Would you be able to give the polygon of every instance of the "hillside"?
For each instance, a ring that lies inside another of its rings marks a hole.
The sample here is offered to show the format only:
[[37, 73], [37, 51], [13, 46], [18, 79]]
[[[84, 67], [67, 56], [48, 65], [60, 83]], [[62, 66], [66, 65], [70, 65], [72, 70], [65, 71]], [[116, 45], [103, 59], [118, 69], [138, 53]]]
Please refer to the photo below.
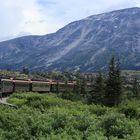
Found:
[[120, 58], [121, 65], [122, 69], [133, 70], [140, 70], [140, 17], [140, 8], [130, 8], [128, 9], [120, 10], [102, 14], [90, 16], [90, 17], [77, 21], [71, 23], [66, 26], [55, 33], [42, 36], [28, 36], [15, 39], [3, 42], [0, 43], [0, 69], [22, 69], [23, 66], [27, 66], [31, 70], [70, 70], [93, 71], [102, 70], [106, 69], [111, 56], [115, 55]]

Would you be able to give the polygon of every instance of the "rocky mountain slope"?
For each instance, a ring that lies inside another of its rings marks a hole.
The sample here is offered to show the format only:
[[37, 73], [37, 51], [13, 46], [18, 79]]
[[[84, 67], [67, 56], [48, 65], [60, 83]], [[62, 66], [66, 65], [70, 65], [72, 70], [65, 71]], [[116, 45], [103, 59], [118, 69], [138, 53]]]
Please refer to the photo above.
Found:
[[102, 14], [96, 15], [91, 16], [82, 20], [76, 21], [69, 24], [55, 33], [42, 36], [28, 36], [15, 39], [3, 42], [0, 43], [0, 69], [20, 69], [25, 66], [32, 70], [37, 70], [41, 69], [46, 70], [77, 70], [88, 71], [103, 70], [107, 67], [110, 57], [113, 55], [120, 58], [121, 66], [124, 69], [131, 69], [140, 70], [140, 8], [128, 8], [130, 9], [125, 9]]

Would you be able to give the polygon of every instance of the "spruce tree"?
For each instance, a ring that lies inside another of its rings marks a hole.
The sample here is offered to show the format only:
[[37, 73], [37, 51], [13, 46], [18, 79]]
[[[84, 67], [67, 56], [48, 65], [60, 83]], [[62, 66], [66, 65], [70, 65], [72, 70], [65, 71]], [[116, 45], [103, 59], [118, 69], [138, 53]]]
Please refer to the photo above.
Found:
[[81, 89], [80, 94], [85, 97], [86, 95], [86, 81], [84, 77], [82, 77], [80, 81], [80, 91]]
[[138, 79], [135, 77], [133, 81], [132, 90], [134, 98], [135, 97], [139, 97], [140, 95], [140, 90], [139, 86]]
[[121, 77], [121, 73], [119, 64], [119, 60], [117, 63], [115, 60], [114, 56], [113, 56], [110, 62], [108, 75], [106, 83], [105, 99], [105, 104], [108, 106], [112, 106], [117, 105], [119, 104], [122, 92], [122, 86]]
[[81, 81], [79, 77], [76, 77], [76, 83], [74, 89], [75, 94], [79, 95], [81, 92]]
[[103, 104], [104, 100], [105, 92], [105, 86], [104, 79], [101, 73], [98, 73], [92, 86], [92, 87], [89, 98], [90, 103], [92, 103]]
[[28, 76], [29, 72], [29, 69], [28, 68], [24, 66], [22, 70], [23, 75], [24, 74], [27, 74]]

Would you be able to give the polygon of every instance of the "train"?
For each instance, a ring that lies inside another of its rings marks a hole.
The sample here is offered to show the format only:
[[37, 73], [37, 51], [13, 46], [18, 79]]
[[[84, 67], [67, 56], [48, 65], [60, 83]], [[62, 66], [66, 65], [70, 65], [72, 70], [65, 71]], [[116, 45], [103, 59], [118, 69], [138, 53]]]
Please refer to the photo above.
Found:
[[74, 86], [75, 88], [76, 82], [74, 81], [69, 82], [55, 81], [50, 80], [44, 81], [37, 81], [29, 79], [28, 80], [16, 79], [11, 78], [7, 79], [2, 78], [1, 80], [0, 78], [0, 91], [1, 93], [5, 93], [22, 92], [67, 92], [65, 91], [73, 92], [74, 90]]

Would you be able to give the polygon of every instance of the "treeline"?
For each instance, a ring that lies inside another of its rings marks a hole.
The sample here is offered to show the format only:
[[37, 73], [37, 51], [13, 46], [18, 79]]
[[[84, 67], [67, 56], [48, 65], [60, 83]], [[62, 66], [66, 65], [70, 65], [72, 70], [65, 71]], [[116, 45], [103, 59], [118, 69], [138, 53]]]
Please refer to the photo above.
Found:
[[77, 73], [76, 78], [76, 85], [74, 91], [74, 93], [71, 93], [67, 92], [62, 94], [62, 97], [68, 99], [73, 100], [78, 99], [82, 99], [87, 102], [87, 103], [92, 104], [92, 103], [97, 104], [109, 106], [113, 106], [117, 105], [125, 98], [140, 98], [140, 84], [137, 78], [135, 77], [131, 86], [132, 87], [127, 87], [124, 83], [122, 78], [121, 73], [120, 67], [119, 60], [115, 60], [115, 57], [112, 57], [112, 58], [109, 65], [108, 71], [106, 74], [106, 75], [100, 72], [94, 77], [90, 78], [91, 85], [89, 90], [89, 86], [87, 86], [88, 82], [87, 78], [79, 73]]
[[44, 80], [51, 79], [52, 79], [56, 81], [62, 81], [66, 83], [66, 85], [68, 81], [76, 81], [76, 84], [74, 88], [74, 90], [71, 94], [69, 91], [65, 91], [65, 93], [61, 94], [62, 98], [72, 100], [83, 100], [83, 101], [88, 103], [89, 104], [93, 104], [91, 103], [109, 106], [113, 106], [117, 105], [122, 101], [125, 99], [136, 98], [140, 98], [140, 80], [136, 76], [127, 81], [130, 78], [125, 78], [121, 73], [119, 61], [112, 57], [107, 71], [103, 73], [100, 72], [96, 73], [82, 73], [77, 71], [75, 72], [63, 71], [65, 72], [53, 71], [42, 71], [30, 72], [27, 67], [23, 67], [23, 69], [21, 73], [15, 72], [9, 73], [9, 71], [4, 72], [3, 75], [7, 75], [14, 76], [14, 74], [16, 78], [19, 77], [22, 79]]
[[[23, 73], [28, 75], [31, 79], [40, 79], [44, 80], [48, 79], [52, 79], [56, 81], [63, 81], [66, 83], [69, 81], [76, 81], [76, 85], [74, 88], [73, 94], [68, 91], [65, 91], [62, 95], [63, 98], [73, 100], [83, 100], [87, 102], [89, 104], [93, 104], [91, 103], [109, 106], [113, 106], [117, 105], [123, 100], [127, 98], [140, 98], [140, 82], [138, 78], [136, 77], [130, 78], [130, 79], [131, 80], [127, 81], [129, 78], [128, 77], [124, 77], [121, 71], [120, 66], [119, 60], [116, 60], [114, 56], [113, 56], [110, 61], [109, 66], [107, 71], [103, 73], [100, 72], [96, 73], [82, 73], [78, 71], [74, 72], [65, 71], [61, 72], [57, 71], [48, 71], [44, 72], [44, 71], [29, 72], [28, 68], [26, 67], [23, 68]], [[90, 82], [90, 86], [88, 85]]]

